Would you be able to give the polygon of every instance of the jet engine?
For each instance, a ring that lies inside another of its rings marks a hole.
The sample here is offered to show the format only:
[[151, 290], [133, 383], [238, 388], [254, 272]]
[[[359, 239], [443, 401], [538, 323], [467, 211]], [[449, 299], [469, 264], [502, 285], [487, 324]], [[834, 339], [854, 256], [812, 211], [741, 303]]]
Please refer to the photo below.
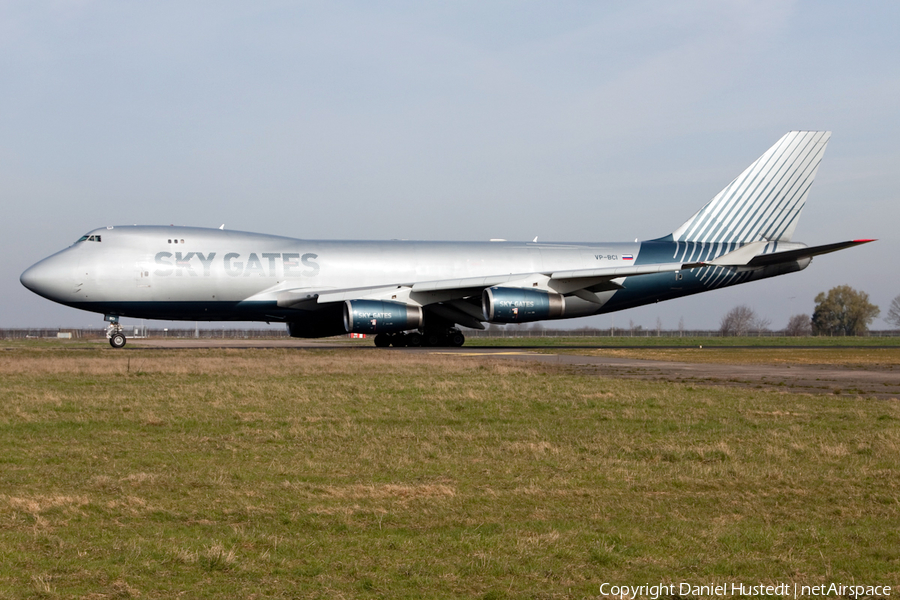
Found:
[[485, 319], [490, 322], [503, 323], [521, 323], [562, 317], [565, 312], [565, 298], [559, 294], [545, 291], [522, 288], [512, 288], [492, 287], [484, 290], [482, 296], [482, 306]]
[[349, 333], [394, 333], [421, 328], [423, 324], [423, 312], [421, 307], [413, 306], [398, 302], [371, 300], [349, 300], [344, 303], [343, 317], [345, 330]]

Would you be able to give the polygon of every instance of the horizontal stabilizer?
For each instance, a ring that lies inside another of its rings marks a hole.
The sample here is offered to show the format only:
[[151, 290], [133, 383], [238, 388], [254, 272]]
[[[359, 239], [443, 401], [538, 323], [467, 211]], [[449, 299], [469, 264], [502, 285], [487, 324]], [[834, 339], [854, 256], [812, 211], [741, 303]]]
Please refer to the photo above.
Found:
[[759, 268], [772, 265], [781, 264], [832, 252], [874, 241], [870, 239], [862, 239], [811, 247], [805, 247], [765, 254], [761, 253], [768, 243], [764, 241], [747, 244], [733, 251], [703, 263], [694, 263], [685, 267], [713, 266]]
[[760, 267], [803, 259], [844, 249], [875, 241], [874, 239], [862, 239], [805, 248], [756, 256], [746, 265], [750, 267]]

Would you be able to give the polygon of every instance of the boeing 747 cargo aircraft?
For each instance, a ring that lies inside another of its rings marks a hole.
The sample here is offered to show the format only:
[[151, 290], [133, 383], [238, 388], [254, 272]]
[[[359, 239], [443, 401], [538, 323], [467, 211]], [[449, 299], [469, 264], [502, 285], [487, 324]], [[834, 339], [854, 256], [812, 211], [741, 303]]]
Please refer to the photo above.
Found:
[[813, 257], [873, 240], [856, 240], [811, 247], [791, 240], [831, 133], [797, 131], [788, 133], [681, 226], [665, 237], [638, 243], [451, 242], [405, 241], [331, 241], [307, 240], [227, 230], [169, 226], [111, 226], [89, 232], [71, 246], [33, 265], [21, 275], [22, 285], [53, 302], [106, 315], [110, 345], [119, 349], [126, 343], [119, 317], [175, 320], [284, 322], [294, 337], [327, 337], [348, 332], [373, 334], [376, 346], [462, 346], [465, 338], [457, 326], [484, 329], [484, 323], [519, 323], [602, 314], [806, 269]]

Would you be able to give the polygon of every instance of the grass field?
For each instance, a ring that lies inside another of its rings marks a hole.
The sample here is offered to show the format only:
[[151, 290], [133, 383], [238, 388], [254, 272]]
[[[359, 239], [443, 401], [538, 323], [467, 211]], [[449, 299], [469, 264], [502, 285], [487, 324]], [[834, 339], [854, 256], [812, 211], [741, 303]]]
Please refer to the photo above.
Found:
[[606, 349], [536, 349], [544, 354], [549, 352], [591, 356], [613, 356], [654, 360], [700, 363], [778, 365], [830, 365], [854, 368], [874, 368], [889, 369], [900, 368], [900, 348], [856, 348], [851, 350], [833, 347], [805, 348], [780, 347], [774, 348], [717, 348], [713, 350], [709, 348], [646, 348]]
[[[544, 337], [536, 336], [510, 337], [475, 337], [470, 335], [466, 341], [466, 346], [477, 347], [531, 347], [535, 348], [569, 346], [628, 348], [648, 348], [667, 347], [671, 348], [760, 347], [832, 348], [865, 347], [900, 347], [900, 337], [841, 336], [777, 337], [747, 336], [735, 337], [601, 336]], [[47, 338], [43, 339], [12, 339], [0, 340], [0, 348], [91, 348], [108, 343], [105, 338], [61, 340]], [[312, 341], [321, 343], [351, 347], [373, 347], [372, 339], [350, 339], [346, 336], [336, 336]], [[142, 339], [128, 339], [131, 345], [141, 345]], [[214, 344], [219, 340], [210, 338], [209, 342]], [[303, 340], [295, 340], [299, 346]], [[246, 340], [252, 344], [255, 340]], [[157, 341], [163, 338], [152, 338]], [[264, 343], [264, 337], [259, 342]]]
[[0, 353], [0, 598], [135, 597], [331, 598], [384, 597], [576, 598], [596, 596], [602, 582], [850, 582], [897, 585], [900, 577], [900, 403], [596, 378], [524, 363], [364, 350], [171, 350], [113, 351], [97, 345], [85, 350], [25, 346]]
[[831, 337], [818, 336], [802, 337], [766, 337], [756, 336], [722, 337], [617, 336], [579, 337], [537, 337], [481, 338], [469, 337], [466, 342], [466, 346], [524, 346], [535, 347], [550, 346], [662, 347], [674, 347], [695, 348], [699, 346], [710, 347], [871, 347], [877, 346], [900, 347], [900, 337], [861, 337], [853, 336]]

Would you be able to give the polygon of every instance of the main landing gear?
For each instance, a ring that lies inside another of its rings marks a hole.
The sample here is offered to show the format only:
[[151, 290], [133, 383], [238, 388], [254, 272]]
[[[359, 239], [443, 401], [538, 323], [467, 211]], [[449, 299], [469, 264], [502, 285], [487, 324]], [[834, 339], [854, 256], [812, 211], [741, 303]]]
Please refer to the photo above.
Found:
[[109, 322], [106, 332], [107, 337], [111, 346], [116, 349], [124, 347], [126, 344], [126, 338], [122, 326], [120, 325], [118, 316], [106, 315], [103, 319]]
[[416, 332], [389, 334], [377, 334], [374, 339], [375, 347], [461, 347], [465, 342], [465, 337], [459, 329], [454, 327], [444, 330], [426, 330], [422, 333]]

